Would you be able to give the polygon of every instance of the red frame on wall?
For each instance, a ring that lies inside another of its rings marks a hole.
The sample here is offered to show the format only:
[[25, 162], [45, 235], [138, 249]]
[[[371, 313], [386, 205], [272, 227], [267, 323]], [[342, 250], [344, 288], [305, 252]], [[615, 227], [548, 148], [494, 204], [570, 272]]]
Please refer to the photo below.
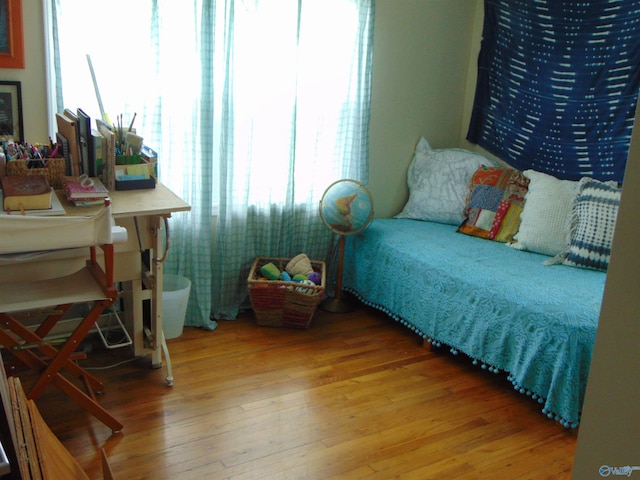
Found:
[[6, 20], [7, 22], [6, 28], [8, 48], [6, 52], [0, 52], [0, 68], [25, 68], [24, 44], [23, 31], [22, 4], [22, 0], [0, 0], [4, 2], [7, 16]]

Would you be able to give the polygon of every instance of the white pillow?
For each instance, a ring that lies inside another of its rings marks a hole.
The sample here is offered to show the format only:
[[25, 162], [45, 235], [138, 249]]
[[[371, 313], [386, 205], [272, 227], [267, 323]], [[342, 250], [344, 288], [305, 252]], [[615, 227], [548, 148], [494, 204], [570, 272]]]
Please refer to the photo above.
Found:
[[463, 213], [469, 189], [469, 182], [475, 171], [481, 166], [492, 166], [496, 163], [480, 154], [462, 149], [432, 149], [426, 139], [422, 137], [417, 144], [414, 157], [409, 167], [407, 178], [410, 196], [408, 201], [396, 218], [407, 218], [455, 225], [459, 225], [463, 219]]
[[521, 222], [518, 232], [514, 237], [515, 243], [509, 244], [514, 248], [538, 253], [554, 257], [565, 249], [571, 238], [571, 227], [569, 217], [578, 191], [579, 181], [561, 180], [550, 175], [532, 170], [526, 170], [522, 174], [530, 180], [525, 200], [524, 209], [521, 214]]

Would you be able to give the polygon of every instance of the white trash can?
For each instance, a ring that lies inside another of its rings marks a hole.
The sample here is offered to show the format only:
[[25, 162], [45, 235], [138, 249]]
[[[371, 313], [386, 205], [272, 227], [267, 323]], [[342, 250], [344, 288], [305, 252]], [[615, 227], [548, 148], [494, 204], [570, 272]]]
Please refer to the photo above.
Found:
[[190, 292], [191, 282], [188, 278], [181, 276], [169, 274], [163, 275], [163, 293], [162, 297], [163, 319], [163, 332], [166, 339], [171, 339], [179, 337], [183, 331]]

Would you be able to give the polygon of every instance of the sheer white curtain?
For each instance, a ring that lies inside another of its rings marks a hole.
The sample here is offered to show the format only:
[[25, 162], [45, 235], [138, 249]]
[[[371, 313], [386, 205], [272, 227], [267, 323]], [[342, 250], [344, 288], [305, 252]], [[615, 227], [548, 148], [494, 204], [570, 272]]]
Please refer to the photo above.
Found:
[[351, 178], [366, 182], [368, 178], [368, 134], [373, 15], [373, 2], [366, 0], [274, 0], [229, 2], [225, 42], [224, 81], [221, 93], [221, 196], [213, 265], [213, 313], [216, 318], [234, 318], [246, 297], [246, 277], [255, 256], [291, 257], [304, 252], [313, 259], [328, 260], [332, 254], [333, 238], [318, 216], [318, 203], [325, 189], [336, 179]]
[[[188, 3], [165, 0], [116, 0], [106, 3], [83, 0], [44, 0], [52, 14], [52, 67], [56, 73], [56, 110], [82, 108], [94, 117], [100, 115], [85, 55], [90, 53], [105, 109], [111, 118], [123, 113], [126, 124], [137, 112], [136, 126], [147, 144], [159, 152], [160, 180], [192, 205], [191, 213], [175, 215], [171, 220], [172, 248], [166, 269], [190, 277], [193, 283], [187, 323], [213, 328], [212, 318], [234, 318], [246, 295], [247, 267], [256, 255], [288, 256], [304, 251], [320, 260], [330, 255], [333, 238], [319, 220], [316, 207], [324, 189], [337, 178], [352, 178], [366, 182], [368, 175], [368, 121], [374, 0], [198, 0]], [[212, 234], [217, 217], [214, 249]]]

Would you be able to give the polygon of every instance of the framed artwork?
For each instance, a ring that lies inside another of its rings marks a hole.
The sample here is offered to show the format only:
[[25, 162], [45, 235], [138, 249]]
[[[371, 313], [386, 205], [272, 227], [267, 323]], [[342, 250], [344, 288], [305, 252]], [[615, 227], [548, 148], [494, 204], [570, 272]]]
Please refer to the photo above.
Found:
[[22, 6], [22, 0], [0, 0], [0, 68], [10, 68], [25, 69]]
[[0, 81], [0, 140], [13, 140], [17, 142], [24, 141], [21, 88], [21, 82], [17, 81]]

